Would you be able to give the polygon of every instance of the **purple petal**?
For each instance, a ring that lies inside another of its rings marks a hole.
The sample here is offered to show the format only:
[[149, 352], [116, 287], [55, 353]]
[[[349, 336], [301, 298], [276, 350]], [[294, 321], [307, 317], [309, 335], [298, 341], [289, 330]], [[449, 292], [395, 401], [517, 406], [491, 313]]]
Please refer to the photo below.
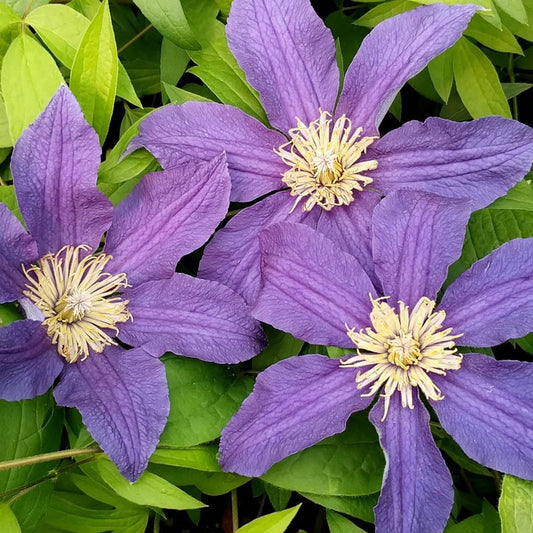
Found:
[[300, 224], [281, 223], [264, 230], [261, 235], [261, 269], [263, 285], [258, 297], [253, 313], [256, 318], [310, 343], [343, 347], [355, 347], [347, 334], [347, 327], [360, 329], [369, 325], [369, 317], [372, 307], [369, 295], [377, 292], [361, 266], [354, 257], [342, 251], [330, 240], [308, 227]]
[[319, 211], [315, 209], [307, 213], [297, 208], [292, 214], [290, 211], [294, 203], [294, 197], [290, 196], [286, 190], [274, 194], [240, 212], [222, 229], [217, 232], [211, 242], [206, 246], [199, 270], [199, 276], [223, 283], [242, 295], [249, 305], [254, 302], [260, 287], [260, 260], [259, 237], [261, 230], [274, 223], [286, 220], [293, 222], [303, 222], [314, 227], [320, 215]]
[[518, 122], [495, 116], [491, 116], [470, 122], [454, 122], [437, 118], [430, 118], [423, 123], [412, 121], [386, 135], [369, 148], [367, 157], [378, 160], [378, 170], [368, 172], [374, 179], [376, 187], [385, 194], [398, 189], [415, 189], [455, 198], [465, 198], [471, 200], [473, 209], [479, 209], [489, 204], [517, 183], [529, 170], [533, 161], [533, 129]]
[[157, 357], [168, 351], [206, 361], [221, 363], [236, 363], [249, 359], [258, 353], [266, 346], [261, 328], [258, 322], [251, 318], [249, 308], [241, 297], [225, 286], [213, 281], [195, 278], [182, 274], [175, 274], [171, 279], [144, 283], [127, 293], [127, 297], [130, 301], [128, 308], [134, 318], [120, 327], [120, 339], [134, 346], [143, 345], [144, 349]]
[[363, 127], [365, 136], [375, 134], [380, 123], [397, 93], [405, 83], [423, 69], [429, 61], [444, 51], [458, 40], [476, 10], [476, 6], [470, 5], [449, 6], [441, 4], [424, 6], [388, 19], [376, 26], [364, 40], [346, 74], [336, 114], [346, 114], [354, 123], [356, 127]]
[[382, 490], [375, 512], [377, 531], [420, 533], [441, 533], [446, 525], [453, 503], [452, 478], [430, 432], [429, 423], [429, 415], [417, 396], [414, 399], [414, 409], [401, 407], [400, 395], [396, 393], [392, 396], [386, 420], [382, 421], [384, 403], [381, 399], [373, 408], [370, 414], [370, 419], [376, 428], [380, 437], [381, 445], [386, 455], [386, 465]]
[[342, 250], [356, 257], [359, 262], [375, 285], [379, 282], [375, 275], [372, 254], [372, 244], [371, 223], [373, 210], [381, 198], [378, 194], [369, 191], [356, 195], [354, 202], [347, 206], [336, 207], [330, 211], [323, 211], [317, 225], [317, 230], [328, 237]]
[[423, 295], [434, 300], [447, 275], [448, 266], [460, 256], [466, 227], [471, 209], [467, 201], [447, 198], [417, 191], [396, 191], [385, 198], [375, 209], [373, 221], [373, 247], [376, 272], [382, 283], [384, 294], [391, 297], [391, 306], [401, 299], [406, 305], [414, 306]]
[[296, 116], [306, 124], [319, 118], [319, 109], [332, 112], [339, 87], [339, 73], [335, 57], [335, 45], [331, 33], [314, 11], [309, 0], [233, 0], [227, 27], [228, 44], [251, 84], [259, 93], [271, 125], [285, 132], [296, 125]]
[[0, 204], [0, 303], [9, 302], [19, 299], [25, 287], [26, 280], [21, 267], [22, 263], [28, 265], [37, 259], [37, 248], [36, 244], [32, 238], [26, 231], [22, 225], [4, 204]]
[[487, 467], [526, 479], [533, 479], [533, 383], [533, 363], [513, 361], [497, 361], [487, 356], [479, 354], [465, 354], [460, 370], [448, 372], [446, 376], [434, 376], [433, 381], [441, 390], [445, 399], [431, 403], [443, 427], [457, 442], [470, 457]]
[[119, 347], [108, 347], [103, 354], [91, 354], [87, 360], [67, 365], [61, 381], [54, 391], [54, 395], [59, 405], [77, 408], [81, 413], [83, 422], [95, 440], [128, 480], [135, 481], [145, 469], [149, 458], [155, 449], [169, 413], [168, 390], [164, 366], [158, 359], [151, 356], [139, 348], [127, 351]]
[[361, 396], [355, 385], [355, 369], [339, 369], [339, 360], [317, 355], [307, 355], [300, 357], [292, 357], [276, 363], [259, 374], [253, 391], [222, 432], [220, 446], [220, 464], [224, 470], [248, 476], [259, 476], [266, 472], [273, 464], [330, 436], [344, 431], [348, 418], [352, 413], [366, 408], [373, 399]]
[[198, 248], [209, 238], [225, 215], [229, 204], [230, 181], [225, 160], [223, 154], [207, 163], [190, 162], [168, 170], [147, 175], [115, 210], [113, 222], [107, 236], [105, 251], [114, 257], [110, 264], [115, 271], [127, 272], [129, 284], [136, 285], [148, 280], [171, 277], [180, 258]]
[[0, 398], [11, 401], [33, 398], [45, 393], [49, 389], [64, 366], [63, 360], [59, 355], [56, 348], [52, 345], [45, 329], [40, 322], [29, 320], [21, 320], [4, 327], [0, 327]]
[[108, 229], [112, 218], [112, 204], [96, 187], [97, 172], [100, 162], [101, 151], [97, 134], [87, 123], [77, 102], [67, 87], [61, 86], [43, 112], [21, 136], [14, 149], [11, 166], [20, 209], [29, 230], [36, 241], [40, 255], [57, 251], [65, 245], [87, 244], [94, 248], [99, 246], [102, 234]]
[[266, 128], [263, 124], [234, 107], [214, 103], [198, 102], [188, 102], [180, 106], [170, 105], [151, 113], [141, 124], [139, 137], [133, 140], [129, 147], [130, 150], [143, 146], [153, 153], [164, 168], [180, 165], [189, 159], [209, 160], [225, 151], [232, 183], [231, 201], [246, 202], [282, 187], [281, 175], [288, 168], [273, 150], [288, 141], [280, 132]]
[[462, 346], [494, 346], [512, 338], [522, 337], [533, 329], [533, 238], [508, 241], [488, 256], [477, 262], [450, 285], [443, 297], [439, 307], [446, 311], [446, 327], [454, 327], [455, 333], [465, 334], [458, 340]]

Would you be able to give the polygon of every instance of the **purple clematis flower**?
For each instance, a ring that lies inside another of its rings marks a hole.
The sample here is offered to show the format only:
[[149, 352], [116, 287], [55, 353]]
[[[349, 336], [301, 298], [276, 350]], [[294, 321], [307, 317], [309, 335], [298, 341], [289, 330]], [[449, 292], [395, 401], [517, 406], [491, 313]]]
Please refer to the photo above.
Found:
[[379, 138], [378, 126], [395, 96], [406, 81], [424, 68], [430, 60], [451, 46], [461, 35], [477, 7], [472, 5], [426, 5], [382, 22], [367, 35], [346, 74], [338, 102], [339, 77], [333, 37], [307, 0], [233, 0], [227, 26], [228, 44], [251, 84], [257, 90], [273, 130], [234, 107], [214, 103], [190, 102], [157, 110], [142, 122], [139, 135], [130, 148], [143, 146], [152, 152], [165, 168], [192, 158], [207, 160], [225, 149], [232, 182], [231, 201], [247, 202], [278, 190], [235, 216], [207, 245], [200, 267], [199, 276], [220, 281], [241, 293], [248, 302], [253, 302], [260, 287], [259, 232], [268, 225], [285, 220], [309, 225], [330, 238], [342, 249], [354, 255], [373, 278], [370, 230], [371, 214], [381, 195], [402, 188], [422, 190], [453, 198], [469, 198], [473, 209], [484, 207], [503, 194], [529, 171], [533, 158], [533, 133], [526, 125], [499, 117], [489, 117], [470, 122], [458, 123], [432, 117], [423, 123], [413, 121]]
[[471, 458], [491, 468], [533, 480], [533, 363], [494, 359], [477, 353], [459, 353], [456, 345], [488, 347], [525, 335], [533, 328], [533, 238], [510, 241], [473, 265], [448, 287], [438, 305], [435, 301], [450, 264], [459, 256], [470, 208], [467, 202], [416, 191], [392, 192], [375, 209], [373, 219], [373, 252], [380, 288], [375, 287], [356, 258], [340, 249], [326, 237], [301, 224], [281, 223], [264, 230], [261, 236], [263, 285], [254, 310], [255, 317], [310, 343], [356, 349], [356, 353], [341, 360], [310, 354], [283, 360], [259, 374], [254, 390], [221, 434], [220, 463], [225, 470], [251, 476], [261, 475], [274, 463], [344, 429], [352, 412], [366, 409], [377, 396], [369, 415], [379, 434], [387, 460], [381, 496], [375, 510], [377, 531], [420, 533], [442, 532], [453, 504], [452, 479], [431, 436], [428, 413], [419, 396], [425, 396], [443, 426]]
[[[228, 210], [230, 182], [223, 155], [207, 163], [192, 163], [147, 176], [116, 209], [95, 186], [101, 151], [97, 136], [84, 119], [80, 107], [67, 87], [61, 87], [40, 117], [23, 133], [12, 154], [12, 171], [20, 209], [30, 234], [4, 205], [0, 204], [0, 303], [19, 300], [28, 317], [0, 329], [0, 398], [11, 401], [34, 397], [47, 391], [59, 375], [60, 381], [53, 391], [58, 405], [78, 408], [90, 433], [128, 479], [134, 481], [143, 472], [165, 425], [170, 406], [164, 366], [158, 359], [166, 350], [216, 363], [234, 363], [248, 359], [260, 351], [264, 344], [261, 329], [241, 297], [218, 283], [173, 273], [178, 260], [204, 243]], [[115, 336], [135, 349], [126, 350], [117, 345]], [[108, 232], [102, 252], [97, 253], [103, 233]]]

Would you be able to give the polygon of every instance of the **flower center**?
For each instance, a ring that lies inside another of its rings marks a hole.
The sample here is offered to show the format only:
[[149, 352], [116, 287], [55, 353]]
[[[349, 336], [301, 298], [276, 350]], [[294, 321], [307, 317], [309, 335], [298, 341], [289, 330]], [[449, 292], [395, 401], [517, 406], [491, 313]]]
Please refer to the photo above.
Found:
[[44, 316], [43, 324], [53, 344], [57, 344], [58, 353], [70, 363], [75, 362], [81, 356], [83, 361], [88, 357], [90, 349], [98, 353], [103, 351], [106, 345], [117, 344], [105, 330], [112, 330], [118, 335], [116, 324], [132, 318], [126, 307], [129, 302], [114, 295], [123, 288], [128, 286], [126, 274], [111, 275], [103, 270], [112, 257], [108, 254], [88, 255], [80, 259], [80, 253], [89, 251], [90, 247], [82, 245], [77, 247], [65, 246], [55, 254], [48, 254], [39, 259], [38, 264], [27, 269], [22, 267], [28, 282], [24, 294], [40, 309]]
[[357, 354], [340, 362], [341, 368], [354, 367], [371, 367], [363, 372], [357, 372], [356, 381], [359, 389], [370, 385], [370, 390], [365, 396], [373, 395], [383, 386], [382, 395], [385, 399], [383, 421], [386, 417], [391, 397], [397, 390], [401, 395], [402, 407], [413, 408], [413, 388], [418, 386], [428, 399], [440, 401], [443, 397], [441, 392], [431, 380], [429, 373], [445, 375], [447, 370], [456, 370], [460, 368], [462, 357], [457, 351], [454, 340], [463, 334], [451, 335], [452, 329], [441, 329], [446, 315], [443, 310], [434, 313], [435, 302], [425, 297], [421, 298], [411, 311], [403, 302], [399, 301], [399, 313], [388, 304], [386, 298], [371, 299], [373, 307], [370, 316], [372, 326], [358, 332], [349, 328], [347, 334], [357, 348]]
[[362, 130], [359, 126], [353, 133], [351, 121], [344, 115], [337, 119], [332, 126], [333, 121], [330, 114], [321, 110], [319, 119], [306, 125], [297, 117], [297, 127], [289, 130], [291, 140], [281, 146], [275, 151], [290, 168], [283, 174], [282, 181], [291, 188], [291, 195], [297, 197], [291, 213], [301, 200], [306, 198], [303, 207], [303, 211], [310, 211], [316, 204], [328, 211], [337, 206], [348, 205], [354, 200], [353, 191], [361, 191], [374, 180], [361, 173], [377, 168], [377, 160], [358, 161], [360, 157], [377, 137], [360, 137]]

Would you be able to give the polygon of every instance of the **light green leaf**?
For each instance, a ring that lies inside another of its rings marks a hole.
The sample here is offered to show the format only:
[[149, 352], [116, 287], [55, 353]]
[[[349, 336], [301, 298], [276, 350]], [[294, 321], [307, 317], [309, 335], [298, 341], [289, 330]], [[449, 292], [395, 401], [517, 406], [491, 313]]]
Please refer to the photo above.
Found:
[[523, 23], [519, 22], [507, 14], [504, 10], [500, 9], [500, 14], [502, 23], [514, 34], [529, 41], [533, 41], [533, 3], [529, 1], [523, 2], [527, 17], [527, 22]]
[[511, 119], [511, 112], [494, 66], [482, 51], [465, 38], [461, 38], [454, 47], [454, 54], [453, 67], [457, 90], [465, 106], [471, 115], [475, 119], [488, 115], [501, 115]]
[[265, 481], [286, 489], [315, 494], [355, 496], [376, 493], [381, 486], [384, 463], [383, 456], [375, 430], [368, 420], [366, 413], [355, 413], [350, 419], [344, 432], [324, 440], [310, 448], [290, 456], [273, 466], [263, 477]]
[[290, 524], [296, 515], [301, 505], [300, 505], [281, 511], [262, 516], [239, 528], [236, 533], [283, 533]]
[[21, 34], [10, 45], [3, 62], [1, 76], [1, 83], [6, 112], [8, 119], [11, 138], [13, 143], [17, 140], [22, 132], [44, 109], [63, 81], [63, 79], [55, 62], [47, 51], [32, 37], [26, 34]]
[[515, 20], [522, 24], [528, 24], [528, 18], [526, 10], [524, 5], [528, 0], [523, 1], [521, 0], [494, 0], [494, 2], [499, 9], [504, 12]]
[[345, 517], [331, 510], [327, 510], [326, 515], [327, 522], [331, 533], [365, 533], [364, 531], [348, 519]]
[[21, 529], [16, 517], [8, 505], [0, 502], [0, 530], [3, 533], [21, 533]]
[[260, 102], [258, 94], [247, 82], [244, 73], [231, 53], [228, 47], [223, 23], [217, 23], [213, 28], [214, 37], [204, 44], [201, 50], [188, 53], [196, 65], [188, 70], [199, 77], [223, 103], [238, 107], [245, 112], [266, 123], [266, 116]]
[[504, 26], [499, 30], [492, 25], [484, 18], [480, 14], [476, 14], [472, 19], [465, 31], [465, 35], [472, 37], [482, 44], [494, 50], [519, 54], [523, 53], [522, 49], [518, 42], [510, 30]]
[[100, 459], [95, 463], [102, 478], [119, 496], [139, 505], [151, 506], [178, 510], [191, 509], [206, 507], [201, 501], [197, 500], [182, 490], [160, 477], [148, 471], [144, 472], [136, 482], [131, 483], [122, 476], [112, 462], [106, 459]]
[[176, 104], [180, 104], [184, 103], [188, 101], [194, 101], [211, 102], [213, 101], [202, 96], [178, 87], [175, 87], [163, 82], [163, 88], [167, 95], [171, 103]]
[[[417, 3], [425, 5], [429, 5], [437, 3], [442, 3], [450, 5], [459, 5], [472, 4], [471, 0], [412, 0]], [[491, 9], [491, 0], [478, 0], [474, 3], [486, 9]]]
[[435, 89], [440, 97], [444, 102], [448, 102], [453, 82], [453, 49], [448, 49], [432, 60], [428, 65], [428, 70], [430, 77]]
[[98, 12], [85, 32], [73, 62], [70, 81], [70, 87], [77, 99], [84, 113], [85, 117], [98, 133], [102, 145], [107, 134], [115, 100], [118, 76], [118, 62], [117, 51], [111, 19], [108, 2], [104, 0]]
[[353, 23], [357, 25], [372, 28], [381, 22], [389, 18], [417, 7], [415, 1], [405, 0], [394, 0], [385, 2], [371, 9]]
[[144, 15], [163, 36], [168, 38], [178, 46], [185, 49], [198, 49], [200, 46], [193, 33], [184, 12], [182, 4], [180, 0], [134, 0], [134, 2]]
[[510, 475], [506, 475], [503, 480], [501, 496], [498, 507], [502, 524], [502, 533], [521, 533], [533, 531], [533, 481], [526, 481]]
[[5, 185], [0, 187], [0, 202], [6, 205], [15, 216], [22, 222], [23, 222], [21, 214], [19, 209], [18, 204], [13, 185]]
[[90, 20], [92, 20], [98, 11], [100, 4], [100, 0], [71, 0], [68, 5], [83, 15]]
[[327, 496], [301, 492], [302, 495], [313, 502], [324, 507], [338, 511], [363, 520], [373, 524], [374, 520], [374, 514], [373, 510], [378, 501], [379, 493], [363, 496], [356, 497], [336, 496]]
[[183, 357], [171, 356], [164, 359], [169, 386], [171, 407], [167, 425], [161, 437], [161, 443], [177, 447], [187, 447], [213, 440], [219, 436], [221, 431], [246, 397], [251, 392], [253, 381], [250, 376], [238, 376], [233, 368]]
[[26, 0], [2, 0], [2, 2], [12, 8], [18, 15], [23, 16], [27, 14], [30, 11], [37, 8], [50, 2], [50, 0], [34, 0], [30, 1]]
[[217, 457], [218, 450], [217, 446], [207, 445], [194, 447], [178, 449], [157, 449], [150, 458], [151, 463], [168, 465], [194, 469], [203, 471], [218, 472], [222, 471], [218, 464]]
[[117, 82], [116, 95], [122, 98], [137, 107], [141, 108], [143, 107], [141, 102], [135, 91], [133, 84], [123, 64], [119, 60], [118, 65], [118, 77]]

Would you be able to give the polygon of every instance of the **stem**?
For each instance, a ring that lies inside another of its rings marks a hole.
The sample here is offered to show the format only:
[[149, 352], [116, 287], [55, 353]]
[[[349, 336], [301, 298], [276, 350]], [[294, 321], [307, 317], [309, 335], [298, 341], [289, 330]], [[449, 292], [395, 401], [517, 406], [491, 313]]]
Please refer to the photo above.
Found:
[[233, 533], [234, 533], [238, 530], [239, 526], [238, 511], [238, 504], [237, 489], [233, 489], [231, 492], [231, 496], [232, 524], [232, 529]]
[[[511, 83], [515, 83], [514, 64], [513, 58], [513, 54], [511, 53], [509, 54], [508, 69], [508, 73], [509, 79]], [[518, 105], [517, 98], [515, 95], [512, 99], [512, 114], [514, 119], [518, 121]]]
[[71, 458], [83, 455], [103, 453], [99, 447], [88, 447], [90, 448], [62, 450], [13, 460], [0, 462], [0, 471], [37, 464], [44, 462], [53, 461], [67, 458]]
[[142, 30], [131, 39], [118, 49], [117, 54], [118, 55], [120, 54], [126, 49], [133, 44], [144, 35], [151, 29], [153, 28], [153, 24], [150, 24]]
[[153, 533], [159, 533], [160, 531], [160, 517], [157, 513], [154, 517]]

